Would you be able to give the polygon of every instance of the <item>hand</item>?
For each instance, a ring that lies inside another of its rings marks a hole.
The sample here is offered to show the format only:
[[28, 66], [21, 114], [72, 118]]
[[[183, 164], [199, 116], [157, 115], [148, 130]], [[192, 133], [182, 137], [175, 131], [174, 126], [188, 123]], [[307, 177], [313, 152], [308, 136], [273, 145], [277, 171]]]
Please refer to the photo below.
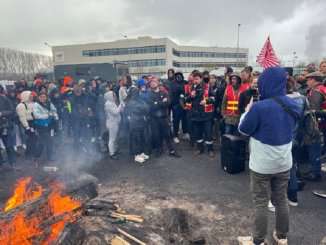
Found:
[[131, 117], [129, 116], [127, 116], [128, 120], [131, 121]]
[[196, 91], [192, 91], [191, 94], [192, 98], [193, 97], [196, 95]]
[[53, 112], [49, 112], [49, 116], [51, 117], [55, 114]]
[[200, 104], [201, 105], [205, 105], [207, 102], [205, 99], [201, 101]]
[[161, 101], [166, 102], [167, 102], [167, 100], [169, 99], [165, 98]]
[[251, 97], [251, 99], [248, 105], [246, 106], [245, 111], [246, 112], [248, 112], [250, 109], [253, 103], [253, 97]]

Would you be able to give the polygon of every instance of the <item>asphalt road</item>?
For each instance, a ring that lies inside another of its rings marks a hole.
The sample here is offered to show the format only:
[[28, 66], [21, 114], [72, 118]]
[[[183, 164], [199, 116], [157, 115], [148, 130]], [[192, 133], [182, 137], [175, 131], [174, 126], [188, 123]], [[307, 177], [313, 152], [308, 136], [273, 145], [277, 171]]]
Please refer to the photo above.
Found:
[[[60, 154], [60, 159], [57, 164], [63, 173], [78, 174], [82, 171], [89, 172], [98, 178], [103, 192], [118, 197], [128, 205], [128, 200], [134, 209], [143, 205], [160, 206], [176, 207], [185, 209], [198, 220], [199, 224], [196, 228], [198, 234], [205, 237], [207, 244], [237, 244], [236, 237], [240, 235], [250, 235], [251, 229], [253, 212], [252, 207], [253, 203], [249, 188], [249, 172], [247, 167], [245, 172], [233, 175], [229, 175], [221, 169], [220, 162], [219, 147], [216, 147], [216, 158], [211, 158], [206, 154], [198, 156], [194, 156], [190, 147], [184, 142], [176, 147], [182, 157], [178, 159], [169, 157], [167, 153], [158, 158], [154, 157], [142, 164], [136, 164], [126, 150], [122, 150], [119, 161], [109, 160], [101, 154], [96, 154], [86, 157], [82, 155], [77, 156], [72, 154], [70, 150], [65, 148], [65, 154]], [[304, 190], [299, 193], [299, 207], [290, 207], [291, 222], [290, 223], [289, 244], [306, 245], [319, 245], [326, 235], [326, 199], [318, 198], [311, 193], [313, 189], [326, 189], [326, 176], [323, 172], [323, 183], [307, 183]], [[30, 163], [19, 157], [20, 162], [26, 170], [16, 173], [5, 170], [0, 171], [0, 201], [2, 205], [11, 194], [15, 179], [30, 175], [39, 176], [33, 169], [29, 168]], [[272, 241], [271, 236], [274, 229], [274, 213], [269, 212], [269, 234], [268, 241]]]

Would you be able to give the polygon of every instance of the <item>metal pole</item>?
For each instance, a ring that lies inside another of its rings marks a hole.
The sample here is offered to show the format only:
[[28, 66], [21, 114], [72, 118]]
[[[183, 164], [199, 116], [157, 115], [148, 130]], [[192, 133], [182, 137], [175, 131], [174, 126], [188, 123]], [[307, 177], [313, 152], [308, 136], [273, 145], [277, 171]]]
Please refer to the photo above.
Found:
[[239, 33], [241, 24], [238, 24], [238, 31], [237, 42], [237, 46], [236, 61], [236, 67], [238, 67], [238, 60], [239, 46]]
[[294, 67], [295, 62], [295, 58], [296, 52], [293, 52], [293, 66], [291, 67]]
[[53, 81], [51, 82], [55, 82], [55, 74], [54, 67], [55, 69], [54, 60], [54, 55], [53, 51], [52, 46], [45, 42], [44, 44], [50, 48], [52, 52], [52, 56], [53, 68], [53, 73], [52, 71], [53, 75]]

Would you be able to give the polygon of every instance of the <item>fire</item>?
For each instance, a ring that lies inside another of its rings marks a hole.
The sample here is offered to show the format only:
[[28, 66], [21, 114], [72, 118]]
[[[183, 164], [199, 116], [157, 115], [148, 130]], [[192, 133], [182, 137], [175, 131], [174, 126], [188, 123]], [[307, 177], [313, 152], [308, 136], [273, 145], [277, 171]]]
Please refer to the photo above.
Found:
[[[39, 244], [50, 244], [56, 240], [66, 223], [76, 221], [76, 216], [82, 211], [78, 209], [81, 205], [80, 202], [72, 200], [71, 197], [59, 194], [66, 189], [64, 184], [59, 182], [55, 182], [50, 184], [51, 191], [45, 202], [48, 206], [43, 217], [36, 215], [32, 217], [28, 217], [24, 211], [19, 211], [15, 214], [10, 222], [0, 221], [0, 244], [17, 245], [15, 244], [24, 245], [30, 245], [35, 243], [38, 236], [44, 236], [44, 231], [42, 232], [40, 227], [43, 223], [48, 222], [50, 229], [46, 231], [45, 238]], [[25, 179], [19, 180], [15, 188], [13, 196], [8, 200], [3, 210], [5, 212], [18, 206], [23, 203], [37, 198], [42, 195], [42, 187], [38, 184], [32, 181], [31, 177]]]
[[14, 193], [12, 197], [8, 200], [3, 209], [3, 211], [7, 211], [16, 207], [27, 201], [33, 200], [41, 196], [42, 194], [42, 188], [39, 184], [35, 183], [31, 183], [31, 177], [27, 177], [29, 178], [19, 180], [15, 187]]

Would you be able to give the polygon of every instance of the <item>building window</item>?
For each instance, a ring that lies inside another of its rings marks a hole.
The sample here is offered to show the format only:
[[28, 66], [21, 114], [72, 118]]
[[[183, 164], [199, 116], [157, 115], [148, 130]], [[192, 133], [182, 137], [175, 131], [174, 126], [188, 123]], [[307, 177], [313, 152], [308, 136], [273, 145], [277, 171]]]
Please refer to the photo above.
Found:
[[148, 60], [136, 60], [126, 61], [122, 61], [122, 63], [127, 63], [129, 67], [148, 67], [161, 66], [165, 66], [166, 64], [166, 60], [164, 59], [150, 59]]
[[89, 57], [106, 56], [126, 55], [138, 54], [153, 53], [164, 53], [166, 48], [165, 45], [158, 45], [156, 46], [137, 47], [123, 48], [108, 49], [92, 50], [86, 50], [82, 51], [82, 55], [85, 57]]
[[[179, 51], [175, 49], [172, 49], [172, 53], [174, 56], [181, 57], [196, 57], [221, 58], [235, 58], [237, 57], [237, 53], [233, 53], [217, 52], [203, 52], [185, 51]], [[246, 53], [238, 53], [238, 57], [241, 58], [245, 58], [247, 57]]]
[[[215, 67], [226, 67], [224, 66], [236, 67], [237, 64], [233, 62], [182, 62], [172, 61], [173, 67], [190, 68], [196, 68]], [[244, 67], [246, 64], [243, 62], [239, 62], [238, 65], [240, 67]]]

